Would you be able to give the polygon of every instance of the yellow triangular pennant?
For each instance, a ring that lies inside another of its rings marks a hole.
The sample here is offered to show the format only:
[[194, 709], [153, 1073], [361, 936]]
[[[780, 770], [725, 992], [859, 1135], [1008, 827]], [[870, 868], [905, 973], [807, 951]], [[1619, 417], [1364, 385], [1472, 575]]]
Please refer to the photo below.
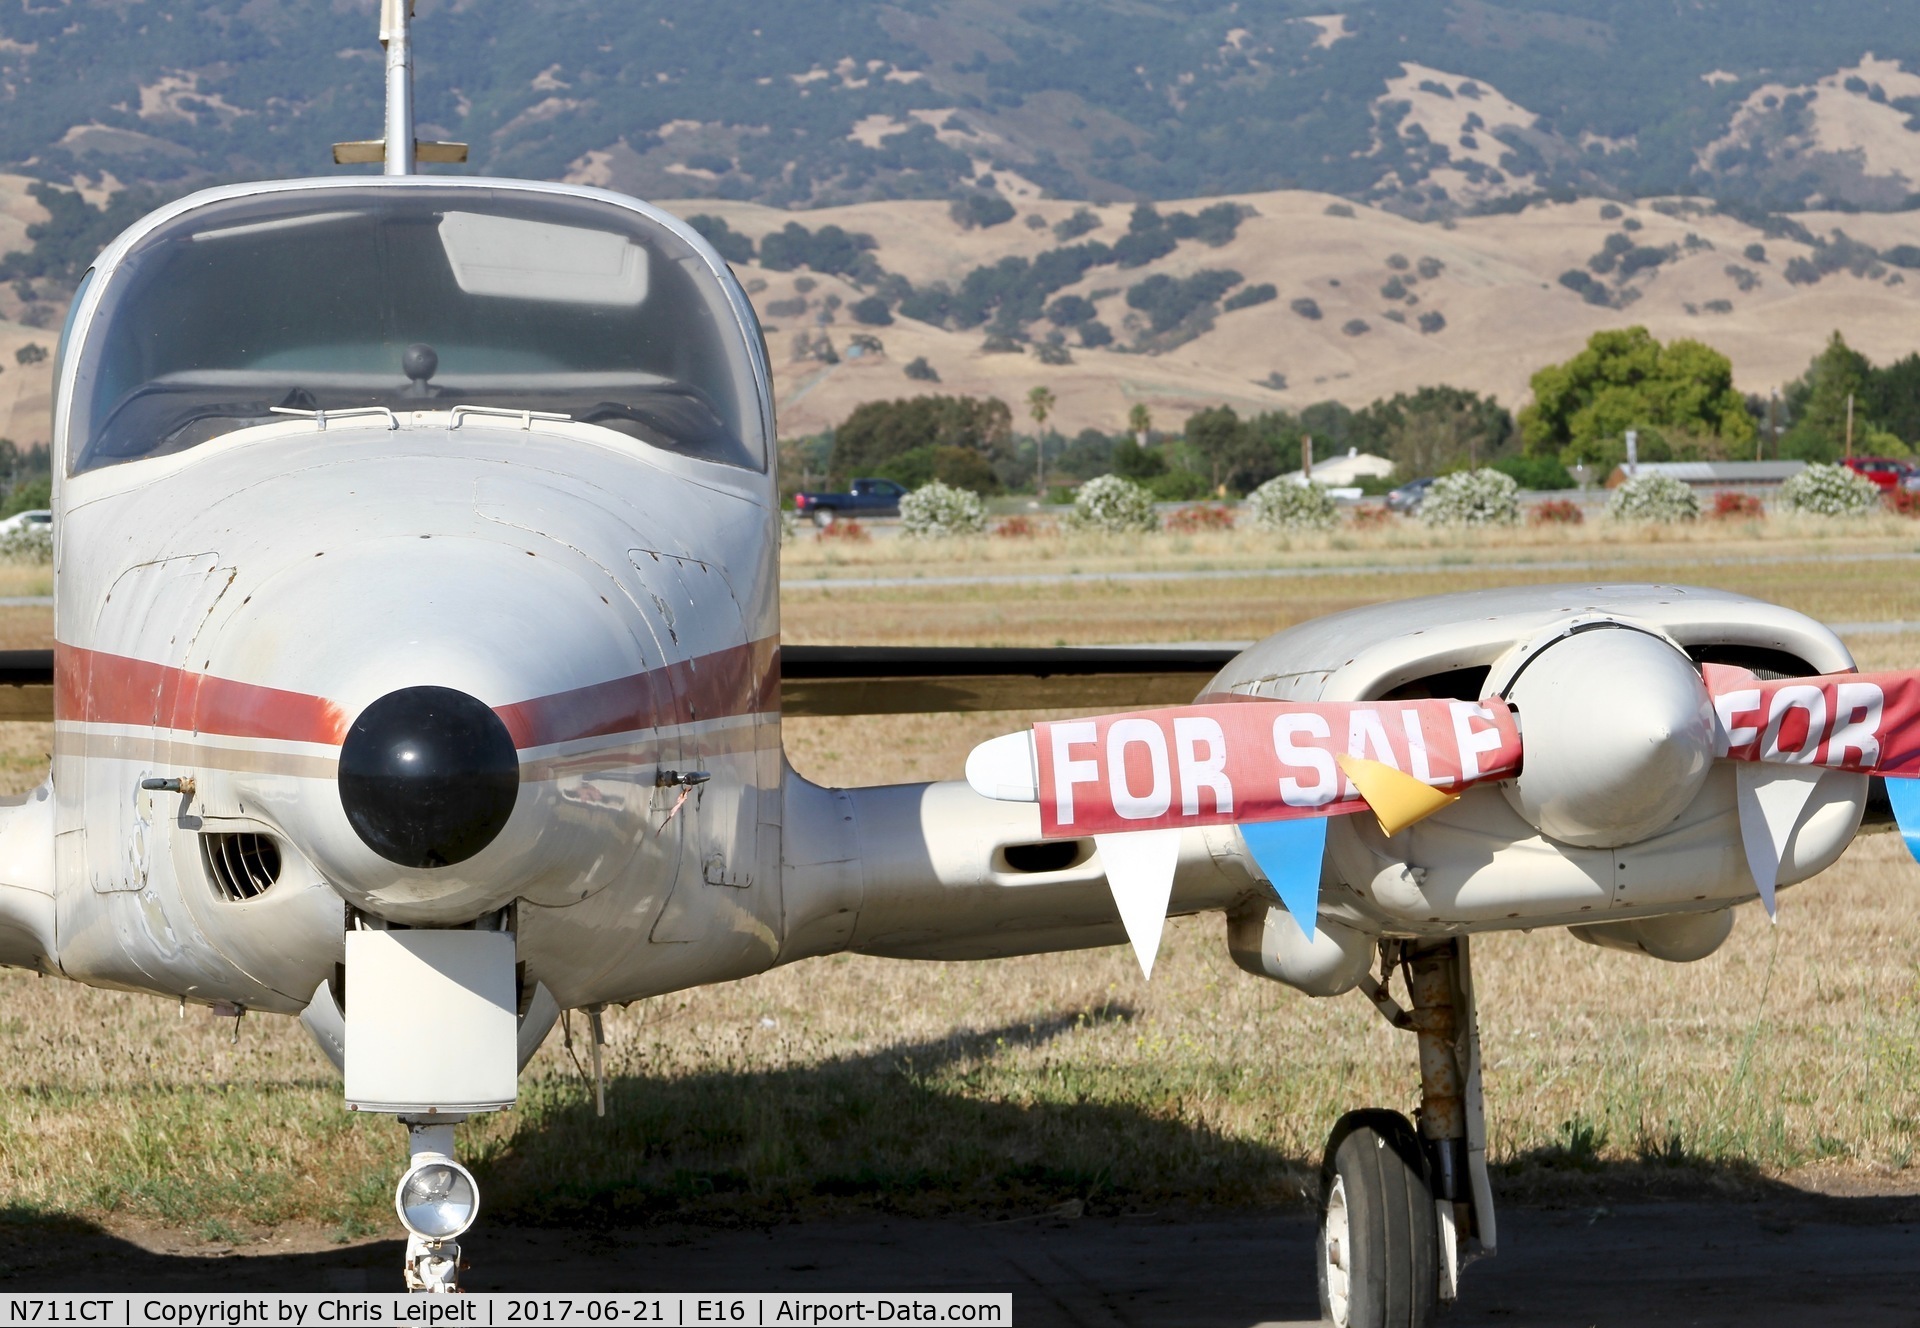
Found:
[[1385, 835], [1395, 835], [1457, 801], [1460, 795], [1434, 788], [1384, 763], [1358, 757], [1339, 755], [1336, 760], [1340, 768], [1353, 783], [1376, 816]]

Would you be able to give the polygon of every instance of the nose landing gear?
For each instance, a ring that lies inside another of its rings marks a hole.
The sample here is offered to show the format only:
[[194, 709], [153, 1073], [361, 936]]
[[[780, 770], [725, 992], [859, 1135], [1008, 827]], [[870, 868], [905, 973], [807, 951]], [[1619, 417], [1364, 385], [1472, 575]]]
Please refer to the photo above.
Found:
[[[1457, 1298], [1459, 1271], [1468, 1261], [1494, 1253], [1495, 1231], [1491, 1192], [1486, 1170], [1479, 1050], [1466, 938], [1435, 942], [1383, 942], [1381, 979], [1364, 978], [1360, 986], [1388, 1021], [1418, 1037], [1421, 1080], [1419, 1127], [1397, 1112], [1375, 1109], [1350, 1112], [1332, 1130], [1322, 1167], [1317, 1269], [1322, 1315], [1337, 1328], [1423, 1328], [1432, 1323], [1440, 1304]], [[1385, 986], [1396, 966], [1404, 967], [1411, 1009], [1401, 1007]]]
[[457, 1291], [462, 1252], [456, 1239], [470, 1227], [478, 1214], [478, 1188], [471, 1174], [453, 1158], [455, 1121], [402, 1118], [409, 1131], [410, 1163], [395, 1190], [395, 1209], [409, 1233], [404, 1273], [408, 1292], [449, 1293]]

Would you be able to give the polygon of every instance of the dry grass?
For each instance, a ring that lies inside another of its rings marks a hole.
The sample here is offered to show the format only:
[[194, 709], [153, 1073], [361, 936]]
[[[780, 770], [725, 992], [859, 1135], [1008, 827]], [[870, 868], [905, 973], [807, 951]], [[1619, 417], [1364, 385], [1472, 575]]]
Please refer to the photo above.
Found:
[[[835, 957], [610, 1013], [611, 1118], [594, 1120], [590, 1093], [557, 1035], [528, 1069], [520, 1109], [463, 1127], [495, 1216], [531, 1221], [671, 1217], [732, 1223], [858, 1204], [910, 1210], [1024, 1211], [1074, 1197], [1111, 1212], [1174, 1203], [1262, 1204], [1296, 1199], [1334, 1117], [1357, 1104], [1412, 1105], [1414, 1050], [1356, 997], [1316, 1002], [1232, 968], [1217, 917], [1174, 921], [1150, 986], [1121, 949], [963, 966]], [[1868, 837], [1822, 879], [1785, 894], [1777, 928], [1749, 908], [1719, 955], [1682, 967], [1591, 949], [1556, 931], [1476, 941], [1493, 1143], [1507, 1193], [1566, 1195], [1595, 1188], [1737, 1186], [1840, 1170], [1851, 1184], [1909, 1184], [1920, 1112], [1920, 874], [1892, 836]], [[345, 1114], [335, 1078], [292, 1021], [249, 1018], [232, 1044], [227, 1024], [150, 999], [0, 973], [0, 1200], [18, 1212], [164, 1222], [229, 1240], [293, 1220], [329, 1222], [343, 1237], [387, 1229], [402, 1138], [392, 1123]], [[1383, 597], [1526, 579], [1460, 567], [1441, 575], [998, 587], [986, 594], [835, 590], [789, 595], [783, 608], [790, 640], [1090, 641], [1254, 636], [1305, 615]], [[972, 743], [1029, 721], [1021, 714], [789, 721], [788, 747], [806, 774], [847, 783], [953, 776]], [[1911, 563], [1712, 565], [1691, 547], [1622, 550], [1633, 570], [1752, 590], [1840, 621], [1920, 619]], [[18, 788], [44, 770], [46, 726], [14, 725], [0, 745], [0, 773]], [[1864, 666], [1891, 667], [1920, 660], [1920, 635], [1883, 634], [1854, 641]], [[1152, 548], [1134, 555], [1177, 566], [1182, 555]]]

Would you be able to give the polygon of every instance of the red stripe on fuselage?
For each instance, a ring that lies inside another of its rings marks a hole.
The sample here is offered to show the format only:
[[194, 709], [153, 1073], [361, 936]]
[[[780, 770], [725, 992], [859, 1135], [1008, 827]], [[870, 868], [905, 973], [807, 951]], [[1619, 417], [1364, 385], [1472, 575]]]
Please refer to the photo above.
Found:
[[335, 703], [316, 696], [191, 672], [178, 668], [56, 642], [55, 720], [154, 727], [228, 736], [339, 745], [344, 739], [349, 720]]
[[496, 708], [518, 748], [528, 749], [593, 737], [770, 711], [778, 708], [778, 638], [765, 638], [652, 670]]
[[[56, 643], [55, 716], [58, 721], [141, 726], [229, 736], [341, 745], [351, 722], [338, 705], [321, 697], [191, 672], [177, 667]], [[527, 749], [580, 739], [771, 711], [778, 707], [778, 640], [767, 638], [659, 668], [496, 708], [518, 749]]]

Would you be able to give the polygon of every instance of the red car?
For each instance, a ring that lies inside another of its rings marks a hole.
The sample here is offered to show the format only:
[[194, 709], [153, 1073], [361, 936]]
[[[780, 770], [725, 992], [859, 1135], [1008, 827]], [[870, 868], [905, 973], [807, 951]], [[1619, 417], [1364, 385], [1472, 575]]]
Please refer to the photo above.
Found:
[[1902, 487], [1904, 481], [1914, 472], [1911, 464], [1905, 461], [1878, 457], [1853, 457], [1844, 461], [1844, 465], [1873, 482], [1878, 488], [1889, 491]]

